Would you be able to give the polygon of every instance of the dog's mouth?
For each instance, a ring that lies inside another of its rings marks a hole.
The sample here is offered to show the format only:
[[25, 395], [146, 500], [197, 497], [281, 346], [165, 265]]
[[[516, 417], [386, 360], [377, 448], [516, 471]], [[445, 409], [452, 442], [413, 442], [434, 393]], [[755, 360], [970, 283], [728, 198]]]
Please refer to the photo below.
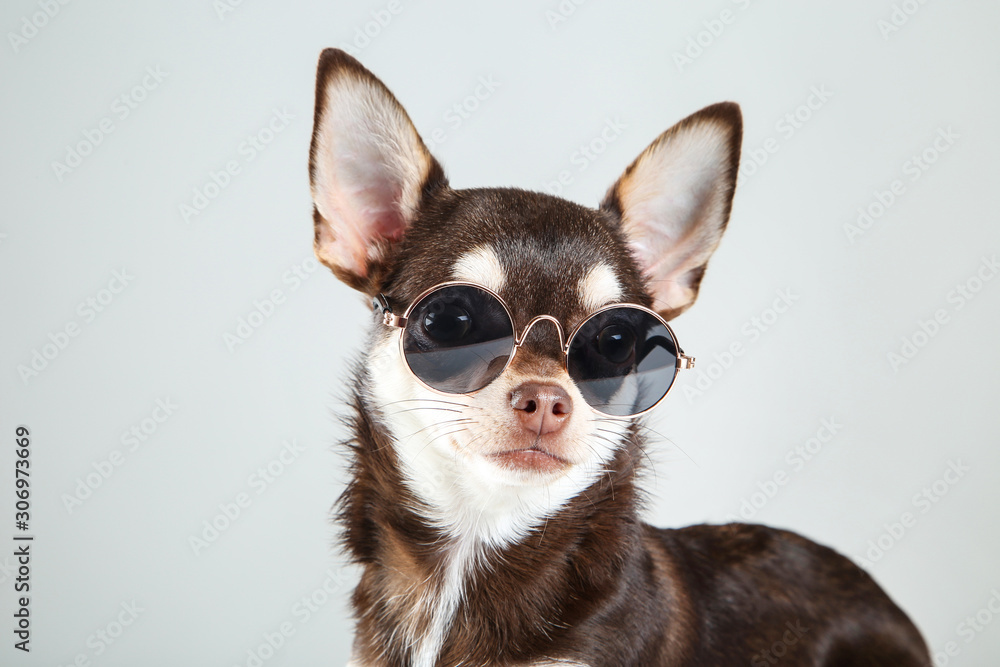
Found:
[[486, 457], [506, 468], [520, 472], [529, 472], [552, 473], [564, 470], [571, 465], [568, 461], [538, 447], [534, 446], [528, 448], [488, 454]]

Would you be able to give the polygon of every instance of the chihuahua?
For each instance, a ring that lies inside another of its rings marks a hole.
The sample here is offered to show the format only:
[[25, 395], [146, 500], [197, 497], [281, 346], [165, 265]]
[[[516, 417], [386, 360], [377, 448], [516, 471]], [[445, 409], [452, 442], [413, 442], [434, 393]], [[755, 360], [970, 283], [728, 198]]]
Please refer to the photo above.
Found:
[[319, 57], [309, 171], [314, 209], [315, 254], [337, 277], [372, 300], [373, 312], [367, 351], [355, 370], [349, 418], [351, 479], [337, 505], [344, 547], [363, 572], [352, 599], [356, 625], [351, 667], [578, 667], [766, 665], [929, 666], [929, 655], [918, 629], [869, 576], [847, 559], [794, 533], [756, 525], [702, 525], [666, 531], [641, 522], [637, 478], [646, 445], [641, 418], [666, 396], [678, 372], [693, 365], [668, 322], [694, 303], [706, 266], [729, 220], [743, 132], [737, 104], [716, 103], [680, 121], [645, 148], [593, 210], [553, 196], [511, 188], [453, 190], [401, 105], [382, 82], [345, 52], [328, 48]]

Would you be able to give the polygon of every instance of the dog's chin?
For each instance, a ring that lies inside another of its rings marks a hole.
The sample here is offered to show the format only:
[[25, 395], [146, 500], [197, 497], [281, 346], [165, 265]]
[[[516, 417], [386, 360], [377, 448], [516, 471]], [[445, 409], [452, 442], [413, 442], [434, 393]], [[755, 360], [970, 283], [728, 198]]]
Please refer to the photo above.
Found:
[[562, 448], [550, 446], [543, 442], [528, 442], [526, 443], [510, 443], [500, 450], [482, 451], [475, 455], [482, 463], [476, 468], [490, 477], [490, 482], [515, 487], [543, 487], [570, 475], [585, 462], [576, 460]]
[[562, 433], [540, 435], [519, 430], [507, 433], [498, 440], [504, 444], [498, 444], [482, 452], [482, 456], [503, 472], [529, 482], [543, 482], [547, 479], [564, 474], [578, 461], [582, 452], [575, 452], [573, 445]]
[[504, 470], [527, 479], [537, 480], [564, 473], [572, 466], [570, 462], [537, 446], [523, 449], [510, 450], [485, 455], [487, 459], [491, 461]]

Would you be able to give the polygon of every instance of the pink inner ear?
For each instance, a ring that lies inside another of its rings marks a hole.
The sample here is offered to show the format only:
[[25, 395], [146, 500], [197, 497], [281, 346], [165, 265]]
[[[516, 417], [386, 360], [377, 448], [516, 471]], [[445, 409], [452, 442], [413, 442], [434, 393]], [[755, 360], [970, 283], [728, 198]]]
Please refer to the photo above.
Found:
[[364, 265], [369, 261], [377, 259], [383, 249], [383, 241], [398, 241], [404, 234], [406, 223], [401, 207], [402, 190], [397, 184], [387, 179], [380, 180], [375, 178], [368, 187], [353, 193], [358, 206], [353, 212], [353, 219], [347, 222], [356, 230], [361, 246], [350, 249], [355, 260], [361, 267], [362, 276], [368, 272]]
[[402, 187], [392, 172], [382, 161], [385, 157], [364, 146], [341, 146], [341, 159], [331, 165], [333, 173], [328, 183], [329, 189], [323, 198], [320, 213], [326, 222], [319, 238], [322, 256], [343, 268], [361, 277], [368, 276], [370, 262], [378, 259], [384, 249], [384, 242], [400, 240], [405, 230], [406, 222], [401, 207]]
[[324, 90], [320, 81], [321, 104], [312, 146], [312, 190], [321, 228], [317, 233], [316, 253], [323, 262], [342, 272], [363, 278], [370, 276], [373, 266], [382, 262], [391, 243], [401, 240], [420, 203], [421, 189], [433, 163], [408, 117], [388, 90], [358, 65], [358, 70], [340, 70], [329, 74], [328, 87]]
[[657, 229], [640, 227], [639, 236], [630, 242], [630, 249], [642, 268], [654, 299], [654, 311], [672, 311], [689, 307], [696, 297], [695, 271], [704, 266], [717, 240], [706, 239], [702, 226], [684, 230], [672, 229], [668, 224]]
[[668, 140], [658, 140], [645, 151], [616, 185], [624, 225], [634, 256], [643, 271], [655, 300], [655, 310], [681, 312], [692, 304], [697, 295], [701, 272], [718, 243], [728, 217], [728, 203], [732, 195], [731, 153], [729, 147], [732, 133], [724, 127], [711, 123], [688, 123], [667, 131]]
[[402, 194], [400, 188], [382, 188], [382, 192], [377, 195], [377, 202], [393, 202], [390, 206], [379, 208], [372, 207], [362, 214], [370, 220], [370, 236], [376, 239], [381, 238], [392, 241], [402, 238], [406, 225], [405, 219], [401, 211], [400, 200]]
[[[366, 206], [362, 205], [352, 210], [334, 210], [334, 220], [328, 220], [321, 231], [320, 242], [328, 252], [332, 251], [331, 259], [337, 264], [361, 277], [367, 277], [370, 262], [379, 258], [384, 248], [384, 242], [398, 241], [402, 237], [405, 230], [405, 220], [398, 207], [384, 207], [377, 203]], [[359, 193], [359, 200], [380, 201], [379, 197], [370, 192]]]

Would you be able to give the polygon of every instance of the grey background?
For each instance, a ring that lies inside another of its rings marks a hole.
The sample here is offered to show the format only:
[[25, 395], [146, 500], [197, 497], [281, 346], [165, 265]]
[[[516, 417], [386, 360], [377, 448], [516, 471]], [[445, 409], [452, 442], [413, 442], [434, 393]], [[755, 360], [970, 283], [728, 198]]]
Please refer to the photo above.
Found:
[[[292, 266], [311, 268], [311, 205], [306, 170], [316, 56], [324, 46], [351, 45], [366, 28], [373, 34], [358, 55], [399, 97], [426, 139], [439, 127], [446, 138], [433, 148], [455, 186], [508, 185], [541, 190], [568, 170], [564, 196], [592, 206], [637, 153], [670, 124], [707, 104], [731, 98], [743, 105], [746, 152], [778, 147], [739, 187], [729, 230], [704, 280], [699, 304], [673, 323], [684, 345], [700, 362], [649, 421], [658, 436], [647, 481], [649, 521], [666, 526], [725, 520], [756, 500], [752, 520], [792, 528], [869, 564], [872, 573], [924, 631], [941, 664], [992, 665], [1000, 654], [1000, 619], [973, 632], [965, 622], [998, 595], [997, 329], [1000, 322], [1000, 278], [989, 281], [959, 310], [953, 292], [1000, 250], [995, 201], [1000, 7], [994, 2], [666, 2], [561, 2], [547, 2], [471, 3], [389, 2], [243, 2], [222, 15], [210, 0], [183, 3], [73, 2], [62, 7], [24, 43], [10, 43], [43, 8], [36, 1], [12, 0], [0, 10], [3, 107], [0, 242], [0, 443], [0, 540], [13, 545], [13, 428], [24, 423], [32, 429], [32, 653], [12, 649], [12, 557], [0, 555], [1, 664], [68, 665], [81, 654], [95, 665], [239, 665], [284, 623], [295, 631], [264, 665], [345, 664], [351, 633], [346, 600], [356, 572], [343, 566], [328, 513], [345, 480], [333, 443], [345, 435], [335, 416], [369, 316], [365, 302], [321, 269], [296, 285]], [[242, 492], [252, 501], [216, 540], [196, 555], [189, 540]], [[115, 128], [61, 181], [52, 166], [107, 117]], [[185, 222], [180, 210], [231, 160], [241, 169], [199, 215]], [[905, 190], [853, 244], [844, 229], [898, 179]], [[230, 351], [225, 339], [275, 289], [285, 299], [247, 340]], [[889, 359], [940, 308], [948, 318], [912, 359], [894, 369]], [[23, 379], [19, 369], [72, 322], [81, 328], [37, 375]], [[134, 452], [121, 433], [153, 416], [158, 398], [178, 406]], [[123, 462], [70, 513], [64, 500], [117, 450]], [[800, 470], [785, 457], [833, 418], [839, 430]], [[252, 161], [240, 144], [267, 127], [276, 110], [295, 116]], [[915, 181], [905, 165], [949, 128], [957, 137]], [[142, 83], [148, 66], [166, 75], [123, 119], [114, 101]], [[292, 438], [302, 450], [260, 494], [255, 471], [272, 463]], [[578, 151], [616, 119], [626, 127], [582, 170]], [[93, 639], [133, 600], [143, 610], [111, 645]], [[79, 303], [110, 296], [112, 300], [88, 323]], [[707, 45], [691, 63], [674, 61], [698, 36]], [[796, 298], [783, 314], [767, 313], [780, 289]], [[499, 84], [486, 100], [470, 100], [482, 76]], [[800, 109], [815, 86], [832, 94], [816, 109]], [[118, 294], [101, 293], [122, 268], [132, 278]], [[790, 136], [777, 125], [796, 109], [805, 120]], [[916, 520], [897, 539], [888, 530], [906, 511]], [[310, 594], [323, 601], [306, 621], [297, 604]], [[941, 480], [952, 462], [969, 468], [953, 485]], [[936, 483], [946, 493], [932, 504], [914, 497]], [[477, 107], [456, 124], [453, 104]], [[875, 561], [867, 552], [880, 540], [889, 548]], [[737, 341], [744, 353], [730, 362], [723, 355]], [[755, 316], [771, 323], [753, 339]], [[883, 34], [895, 10], [900, 29]]]

